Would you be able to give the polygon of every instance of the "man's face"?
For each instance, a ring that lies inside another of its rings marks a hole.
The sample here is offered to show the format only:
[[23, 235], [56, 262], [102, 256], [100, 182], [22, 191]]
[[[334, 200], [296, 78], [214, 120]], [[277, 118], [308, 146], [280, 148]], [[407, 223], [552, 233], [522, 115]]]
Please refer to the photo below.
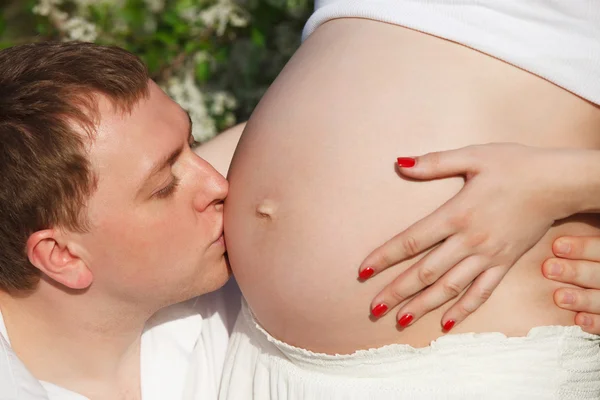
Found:
[[98, 180], [97, 189], [89, 200], [87, 211], [90, 229], [79, 238], [86, 262], [93, 274], [94, 280], [90, 289], [113, 298], [151, 307], [172, 304], [217, 289], [225, 283], [229, 275], [224, 254], [225, 250], [222, 238], [223, 220], [223, 201], [229, 189], [226, 180], [190, 149], [191, 129], [188, 115], [154, 83], [149, 81], [149, 97], [137, 103], [131, 114], [121, 114], [114, 110], [108, 100], [102, 98], [99, 103], [101, 119], [89, 156]]

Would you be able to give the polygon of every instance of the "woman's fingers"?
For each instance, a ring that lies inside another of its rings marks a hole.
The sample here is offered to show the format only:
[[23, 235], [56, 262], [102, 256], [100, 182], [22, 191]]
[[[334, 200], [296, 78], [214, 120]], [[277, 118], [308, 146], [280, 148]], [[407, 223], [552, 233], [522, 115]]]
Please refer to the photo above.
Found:
[[456, 325], [463, 321], [480, 307], [488, 300], [495, 289], [499, 284], [508, 271], [508, 267], [498, 266], [488, 269], [476, 278], [463, 296], [445, 312], [441, 322], [442, 326], [445, 331], [449, 331]]
[[438, 281], [446, 272], [462, 261], [467, 255], [461, 247], [461, 241], [452, 237], [400, 275], [390, 284], [383, 289], [373, 300], [371, 306], [372, 314], [377, 317], [382, 316], [384, 312], [378, 313], [384, 304], [386, 311], [390, 310], [422, 290]]
[[400, 172], [404, 175], [416, 179], [429, 180], [464, 175], [468, 175], [476, 170], [480, 162], [476, 152], [477, 146], [467, 146], [460, 149], [429, 153], [418, 157], [398, 157], [397, 162]]
[[442, 206], [438, 210], [421, 220], [411, 226], [403, 232], [397, 235], [369, 254], [359, 268], [359, 278], [364, 280], [402, 261], [413, 257], [430, 248], [445, 239], [453, 233], [452, 227], [443, 216], [448, 214], [447, 206]]
[[416, 321], [429, 312], [437, 308], [458, 296], [464, 291], [486, 266], [485, 262], [481, 257], [473, 256], [463, 260], [448, 272], [438, 281], [433, 285], [414, 297], [411, 301], [401, 307], [397, 314], [398, 325], [403, 328], [408, 326]]
[[560, 288], [555, 291], [554, 296], [554, 300], [557, 305], [562, 308], [574, 311], [583, 312], [594, 314], [600, 314], [600, 290], [588, 289]]
[[562, 237], [555, 240], [553, 244], [553, 251], [556, 256], [562, 258], [586, 260], [600, 262], [600, 237], [595, 236], [593, 237], [587, 236], [589, 237]]
[[542, 266], [542, 270], [545, 277], [549, 279], [565, 283], [569, 283], [580, 287], [587, 288], [600, 289], [600, 262], [596, 262], [583, 260], [570, 260], [558, 258], [552, 258], [545, 261]]
[[600, 335], [600, 315], [587, 313], [583, 312], [579, 312], [575, 318], [575, 323], [581, 327], [585, 331], [589, 333], [594, 334]]
[[[457, 196], [434, 212], [391, 239], [368, 255], [359, 268], [359, 278], [364, 280], [401, 261], [412, 257], [428, 249], [456, 232], [456, 226], [448, 216], [460, 215], [455, 204], [460, 204], [461, 197]], [[430, 153], [415, 158], [407, 157], [399, 157], [397, 161], [400, 170], [404, 175], [418, 179], [434, 179], [453, 176], [468, 175], [476, 171], [480, 156], [477, 152], [477, 146], [469, 146], [460, 149]]]
[[553, 244], [553, 252], [558, 258], [552, 258], [545, 261], [542, 267], [543, 274], [549, 279], [575, 285], [581, 288], [561, 288], [556, 290], [554, 294], [554, 301], [560, 308], [578, 312], [575, 318], [575, 323], [581, 327], [584, 331], [595, 334], [600, 334], [600, 237], [560, 237]]

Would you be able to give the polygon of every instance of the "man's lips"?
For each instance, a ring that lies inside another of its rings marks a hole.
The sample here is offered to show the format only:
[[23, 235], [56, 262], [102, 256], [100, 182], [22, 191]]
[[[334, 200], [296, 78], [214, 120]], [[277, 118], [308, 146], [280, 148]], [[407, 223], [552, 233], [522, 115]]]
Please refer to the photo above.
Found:
[[224, 240], [224, 225], [222, 219], [221, 219], [219, 224], [217, 234], [218, 232], [218, 237], [216, 234], [216, 239], [212, 242], [211, 246], [214, 244], [218, 244], [225, 245]]
[[211, 246], [216, 245], [220, 245], [224, 247], [225, 247], [225, 240], [223, 234], [221, 234], [211, 245]]

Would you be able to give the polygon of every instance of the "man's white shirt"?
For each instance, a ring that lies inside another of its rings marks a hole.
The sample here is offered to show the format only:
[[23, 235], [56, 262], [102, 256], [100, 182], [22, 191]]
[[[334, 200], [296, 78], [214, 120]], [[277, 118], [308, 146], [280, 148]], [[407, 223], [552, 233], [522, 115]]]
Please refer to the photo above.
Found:
[[[142, 400], [162, 400], [166, 399], [205, 400], [217, 399], [221, 376], [229, 338], [239, 310], [240, 302], [240, 292], [232, 279], [225, 287], [215, 292], [168, 307], [155, 314], [147, 323], [141, 338], [141, 384]], [[0, 312], [0, 400], [87, 400], [86, 397], [50, 383], [36, 380], [12, 350], [4, 322]]]

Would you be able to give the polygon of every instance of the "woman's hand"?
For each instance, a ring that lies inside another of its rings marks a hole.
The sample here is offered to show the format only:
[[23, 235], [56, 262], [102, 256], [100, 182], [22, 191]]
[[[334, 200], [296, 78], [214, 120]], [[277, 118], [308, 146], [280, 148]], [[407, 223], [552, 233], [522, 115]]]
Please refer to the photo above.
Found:
[[443, 315], [442, 326], [446, 331], [463, 320], [485, 302], [514, 263], [541, 239], [555, 221], [576, 213], [571, 199], [578, 182], [570, 173], [570, 166], [585, 150], [535, 148], [516, 144], [488, 144], [429, 154], [414, 158], [398, 158], [399, 171], [406, 177], [419, 180], [429, 180], [463, 175], [466, 183], [459, 193], [431, 214], [408, 228], [371, 253], [360, 266], [359, 278], [365, 279], [391, 266], [432, 248], [431, 252], [401, 274], [375, 297], [371, 305], [373, 315], [379, 317], [395, 306], [410, 299], [398, 312], [397, 319], [400, 327], [406, 327], [428, 312], [442, 305], [466, 291], [463, 296]]
[[543, 273], [549, 279], [575, 285], [582, 288], [563, 288], [555, 290], [554, 301], [559, 307], [569, 310], [578, 312], [575, 317], [575, 323], [588, 333], [600, 334], [600, 237], [564, 237], [556, 240], [553, 245], [553, 251], [557, 258], [551, 258], [543, 264]]

